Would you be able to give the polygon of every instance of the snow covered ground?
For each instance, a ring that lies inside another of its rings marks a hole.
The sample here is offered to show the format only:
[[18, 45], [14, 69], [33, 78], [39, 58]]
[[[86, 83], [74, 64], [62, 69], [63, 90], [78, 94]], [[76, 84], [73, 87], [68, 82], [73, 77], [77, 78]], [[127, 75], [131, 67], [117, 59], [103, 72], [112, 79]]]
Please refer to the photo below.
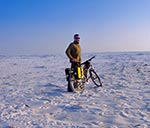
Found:
[[96, 70], [99, 74], [103, 84], [103, 88], [95, 88], [91, 80], [88, 84], [85, 91], [81, 94], [70, 93], [66, 91], [67, 85], [64, 72], [65, 68], [70, 67], [67, 57], [64, 55], [54, 55], [32, 56], [0, 56], [0, 128], [150, 128], [150, 52], [139, 52], [129, 53], [111, 53], [83, 54], [83, 60], [87, 59], [93, 55], [97, 56], [92, 62]]

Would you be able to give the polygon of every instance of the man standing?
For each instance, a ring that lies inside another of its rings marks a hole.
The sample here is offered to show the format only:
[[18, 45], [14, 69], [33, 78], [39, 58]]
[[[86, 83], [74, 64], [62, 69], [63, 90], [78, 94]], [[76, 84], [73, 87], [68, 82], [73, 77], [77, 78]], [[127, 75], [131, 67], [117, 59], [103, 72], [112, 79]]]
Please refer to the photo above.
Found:
[[80, 42], [80, 38], [79, 34], [75, 34], [74, 37], [74, 41], [70, 44], [66, 50], [66, 53], [68, 57], [70, 60], [71, 64], [71, 68], [73, 68], [78, 64], [76, 63], [81, 63], [81, 48], [79, 42]]
[[[80, 42], [80, 38], [79, 34], [75, 34], [74, 37], [74, 41], [71, 43], [70, 44], [66, 50], [66, 54], [68, 57], [71, 63], [71, 68], [75, 68], [77, 66], [79, 66], [77, 65], [81, 63], [81, 48], [79, 42]], [[70, 92], [72, 92], [72, 90], [69, 85], [69, 81], [68, 83], [68, 89], [66, 89]]]

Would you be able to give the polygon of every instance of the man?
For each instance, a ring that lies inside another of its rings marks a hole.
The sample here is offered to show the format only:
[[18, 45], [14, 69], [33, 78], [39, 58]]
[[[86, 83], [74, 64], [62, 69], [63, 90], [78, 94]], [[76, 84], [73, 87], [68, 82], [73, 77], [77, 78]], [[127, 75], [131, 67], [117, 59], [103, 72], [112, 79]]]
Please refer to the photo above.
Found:
[[73, 68], [79, 63], [81, 63], [81, 48], [79, 42], [80, 42], [80, 38], [79, 34], [75, 34], [74, 37], [74, 41], [70, 44], [66, 50], [66, 53], [68, 57], [70, 60], [71, 64], [71, 68]]
[[[66, 50], [66, 54], [68, 57], [71, 63], [71, 68], [75, 68], [77, 65], [81, 63], [81, 48], [79, 42], [80, 42], [80, 38], [79, 34], [75, 34], [74, 37], [74, 41], [71, 43], [70, 44]], [[69, 85], [69, 81], [68, 83], [68, 89], [66, 89], [70, 92], [72, 92], [72, 90]]]

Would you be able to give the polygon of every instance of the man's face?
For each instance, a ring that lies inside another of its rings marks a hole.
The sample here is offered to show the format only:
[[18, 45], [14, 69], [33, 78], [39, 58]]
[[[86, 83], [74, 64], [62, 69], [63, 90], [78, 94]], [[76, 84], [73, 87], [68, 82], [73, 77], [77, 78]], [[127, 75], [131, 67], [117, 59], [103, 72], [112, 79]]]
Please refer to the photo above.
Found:
[[80, 37], [79, 36], [75, 36], [74, 39], [74, 41], [79, 43], [80, 41]]

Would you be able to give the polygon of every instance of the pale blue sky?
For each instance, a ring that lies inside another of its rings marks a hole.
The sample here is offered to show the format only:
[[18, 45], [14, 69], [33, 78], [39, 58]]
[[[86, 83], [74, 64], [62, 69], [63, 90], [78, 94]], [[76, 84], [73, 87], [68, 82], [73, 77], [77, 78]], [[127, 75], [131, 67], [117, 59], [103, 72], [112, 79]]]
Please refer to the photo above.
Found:
[[0, 0], [0, 54], [2, 55], [9, 54], [7, 55], [34, 54], [41, 54], [60, 53], [64, 53], [65, 49], [73, 39], [73, 35], [76, 33], [79, 33], [81, 37], [81, 44], [83, 52], [96, 52], [119, 51], [150, 51], [150, 0]]

